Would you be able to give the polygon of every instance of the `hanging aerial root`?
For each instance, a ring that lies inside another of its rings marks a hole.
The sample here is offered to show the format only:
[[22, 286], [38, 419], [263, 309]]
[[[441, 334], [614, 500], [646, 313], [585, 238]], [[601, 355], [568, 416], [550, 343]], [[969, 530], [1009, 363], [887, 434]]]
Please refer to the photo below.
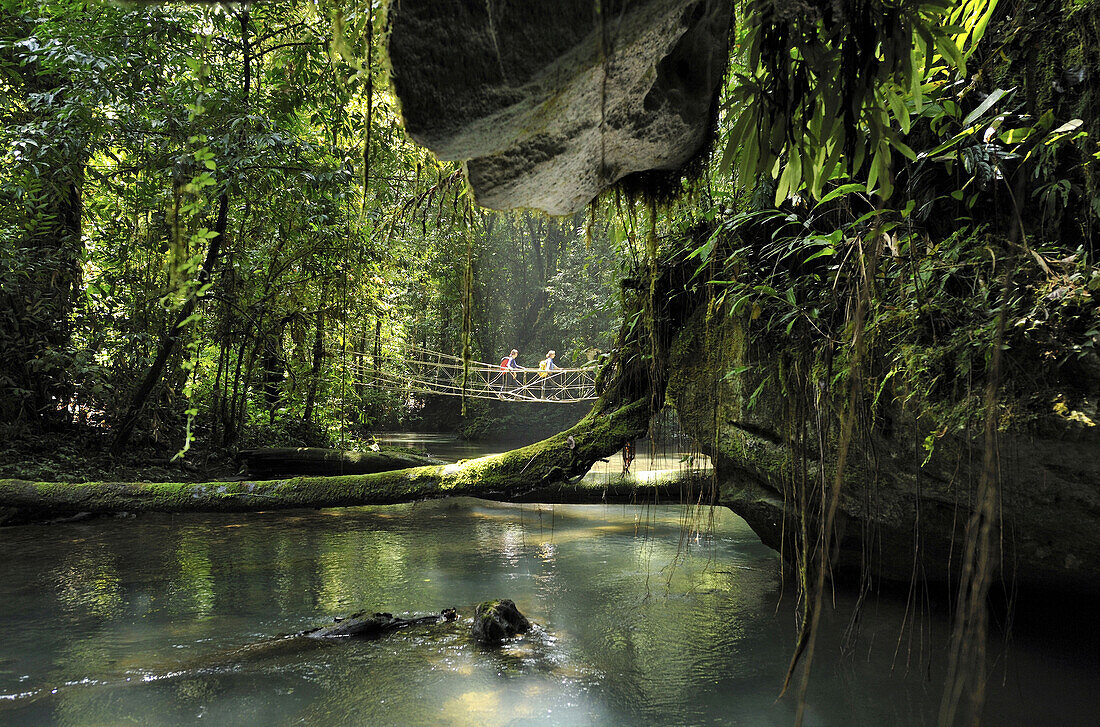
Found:
[[472, 496], [506, 501], [585, 502], [667, 499], [676, 497], [675, 484], [595, 483], [579, 481], [595, 462], [621, 449], [625, 442], [644, 436], [649, 420], [648, 400], [637, 400], [608, 414], [592, 413], [571, 429], [540, 442], [511, 451], [452, 464], [428, 466], [371, 474], [334, 477], [301, 477], [268, 481], [173, 483], [99, 482], [77, 484], [0, 480], [0, 525], [65, 517], [81, 513], [241, 511], [390, 504], [454, 496]]

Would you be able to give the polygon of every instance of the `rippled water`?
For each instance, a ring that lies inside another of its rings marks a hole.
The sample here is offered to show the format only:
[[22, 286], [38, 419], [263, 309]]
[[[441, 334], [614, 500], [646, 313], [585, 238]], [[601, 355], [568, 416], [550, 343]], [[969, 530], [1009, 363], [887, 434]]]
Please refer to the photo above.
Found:
[[[779, 581], [776, 555], [761, 545], [741, 520], [722, 510], [706, 515], [676, 507], [509, 506], [464, 499], [416, 505], [265, 514], [160, 516], [0, 529], [0, 724], [9, 725], [476, 725], [790, 725], [794, 710], [790, 699], [774, 701], [793, 645], [793, 604]], [[868, 606], [854, 653], [839, 655], [844, 621], [826, 624], [809, 699], [809, 725], [931, 725], [943, 671], [927, 658], [943, 648], [943, 623], [924, 613], [903, 632], [903, 603], [883, 602]], [[988, 725], [1091, 724], [1094, 671], [1019, 642], [1009, 657], [1008, 683], [994, 685]], [[276, 639], [361, 608], [424, 615], [454, 605], [465, 618], [459, 624], [413, 629], [378, 640], [323, 643]], [[498, 596], [511, 598], [539, 626], [531, 635], [497, 651], [476, 646], [466, 634], [473, 603]], [[900, 656], [894, 657], [899, 631], [904, 637]]]

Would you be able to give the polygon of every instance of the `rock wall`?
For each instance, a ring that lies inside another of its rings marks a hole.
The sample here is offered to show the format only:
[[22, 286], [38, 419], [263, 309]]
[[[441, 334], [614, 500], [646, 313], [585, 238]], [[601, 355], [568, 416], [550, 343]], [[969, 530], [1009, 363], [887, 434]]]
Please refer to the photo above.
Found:
[[[602, 190], [635, 171], [678, 168], [704, 145], [718, 87], [726, 66], [731, 3], [726, 0], [402, 0], [391, 5], [390, 59], [408, 133], [443, 159], [463, 160], [480, 205], [498, 209], [533, 207], [558, 215], [575, 212]], [[677, 337], [671, 353], [668, 393], [685, 424], [713, 458], [720, 481], [720, 501], [744, 517], [766, 543], [787, 553], [802, 524], [794, 499], [822, 492], [834, 468], [837, 412], [819, 410], [806, 390], [794, 397], [782, 386], [783, 366], [811, 354], [751, 345], [742, 321], [701, 307], [687, 325], [668, 324]], [[981, 442], [959, 434], [937, 437], [930, 458], [921, 444], [939, 425], [892, 403], [880, 413], [887, 426], [861, 427], [846, 467], [838, 526], [840, 570], [867, 571], [887, 579], [949, 581], [959, 575], [963, 536], [982, 461]], [[1000, 436], [1002, 577], [1020, 586], [1100, 592], [1100, 430], [1050, 413], [1046, 420]], [[991, 24], [986, 46], [1009, 50], [1013, 60], [992, 71], [1002, 88], [1019, 87], [1035, 118], [1052, 106], [1061, 119], [1080, 114], [1090, 131], [1097, 128], [1088, 61], [1095, 57], [1096, 2], [1072, 8], [1053, 0], [1031, 5], [1024, 30], [1017, 19], [1000, 14]], [[1093, 221], [1084, 195], [1064, 209], [1060, 225], [1065, 241], [1092, 235]], [[1096, 187], [1095, 170], [1083, 186]], [[1099, 377], [1090, 395], [1100, 394]]]
[[714, 100], [728, 60], [729, 0], [492, 0], [480, 4], [455, 0], [404, 0], [391, 6], [392, 32], [388, 48], [407, 133], [443, 160], [463, 160], [479, 204], [493, 209], [536, 208], [558, 216], [576, 212], [602, 190], [635, 171], [678, 169], [706, 142]]
[[[835, 463], [835, 437], [828, 436], [824, 448], [817, 446], [817, 421], [800, 410], [779, 385], [779, 352], [754, 352], [742, 321], [723, 312], [708, 314], [704, 305], [682, 331], [673, 349], [668, 397], [676, 405], [682, 424], [714, 459], [720, 490], [720, 502], [744, 517], [767, 545], [790, 553], [799, 523], [792, 483], [804, 473], [807, 488], [818, 487], [822, 448], [829, 485]], [[959, 577], [965, 528], [982, 463], [981, 443], [947, 435], [938, 440], [930, 460], [921, 444], [935, 423], [915, 420], [911, 413], [896, 407], [888, 413], [892, 426], [857, 436], [846, 467], [838, 521], [838, 568], [852, 574], [865, 567], [878, 578], [903, 582], [913, 578], [947, 582]], [[1008, 584], [1022, 588], [1100, 593], [1100, 452], [1098, 429], [1053, 416], [1037, 431], [1004, 433], [999, 442], [999, 471], [1001, 479], [1001, 578]], [[791, 431], [805, 424], [804, 448], [792, 440]], [[727, 380], [724, 373], [749, 365], [752, 370]]]

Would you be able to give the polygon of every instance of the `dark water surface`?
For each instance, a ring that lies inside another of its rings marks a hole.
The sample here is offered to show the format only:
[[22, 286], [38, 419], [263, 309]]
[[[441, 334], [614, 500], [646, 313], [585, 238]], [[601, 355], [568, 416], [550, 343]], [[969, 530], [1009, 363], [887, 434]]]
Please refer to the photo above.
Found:
[[[462, 499], [406, 506], [260, 514], [151, 516], [0, 529], [0, 724], [10, 725], [528, 725], [791, 725], [794, 711], [791, 698], [775, 701], [793, 643], [793, 603], [778, 576], [777, 555], [761, 545], [743, 522], [726, 511], [703, 514], [678, 507], [512, 506]], [[825, 627], [809, 698], [808, 725], [932, 725], [942, 681], [943, 620], [923, 612], [906, 620], [903, 603], [883, 600], [868, 604], [853, 651], [840, 654], [845, 621], [836, 616]], [[988, 725], [1095, 725], [1096, 672], [1044, 643], [1017, 638], [1009, 651], [998, 641]], [[324, 623], [359, 608], [422, 615], [457, 605], [462, 623], [401, 632], [380, 640], [326, 644], [283, 642], [270, 649], [235, 650]], [[466, 631], [473, 603], [498, 596], [511, 598], [539, 627], [529, 636], [499, 651], [471, 644]], [[838, 612], [848, 612], [847, 596], [838, 596]]]

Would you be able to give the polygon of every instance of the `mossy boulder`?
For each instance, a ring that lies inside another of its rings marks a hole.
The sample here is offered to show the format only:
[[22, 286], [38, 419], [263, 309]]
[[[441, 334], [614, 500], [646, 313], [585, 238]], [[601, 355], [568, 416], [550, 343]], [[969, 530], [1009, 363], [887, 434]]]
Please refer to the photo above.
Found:
[[476, 606], [471, 633], [476, 640], [486, 644], [494, 644], [527, 632], [531, 625], [529, 621], [518, 609], [513, 601], [509, 599], [482, 602]]

